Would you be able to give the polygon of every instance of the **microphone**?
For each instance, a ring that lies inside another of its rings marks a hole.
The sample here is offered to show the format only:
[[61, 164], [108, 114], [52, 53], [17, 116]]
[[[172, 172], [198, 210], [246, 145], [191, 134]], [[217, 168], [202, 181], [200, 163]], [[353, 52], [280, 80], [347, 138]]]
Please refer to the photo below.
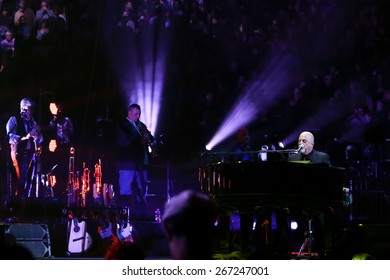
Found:
[[22, 111], [21, 113], [20, 111], [20, 115], [22, 119], [27, 119], [27, 117], [26, 112]]
[[300, 144], [298, 149], [297, 152], [297, 153], [301, 153], [299, 152], [304, 148], [304, 144]]

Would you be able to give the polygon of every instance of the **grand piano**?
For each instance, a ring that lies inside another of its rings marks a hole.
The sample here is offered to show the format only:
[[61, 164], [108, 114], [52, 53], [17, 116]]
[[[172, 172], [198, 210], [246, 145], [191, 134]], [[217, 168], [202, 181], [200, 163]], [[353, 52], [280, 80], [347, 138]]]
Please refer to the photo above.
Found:
[[216, 162], [207, 164], [205, 167], [200, 169], [199, 177], [202, 191], [213, 197], [218, 203], [229, 205], [238, 209], [243, 209], [258, 206], [291, 207], [295, 206], [302, 207], [333, 207], [342, 206], [344, 202], [344, 193], [343, 189], [346, 184], [346, 174], [344, 168], [332, 167], [328, 167], [312, 164], [306, 164], [294, 162], [276, 161], [274, 162]]
[[[317, 252], [323, 252], [332, 248], [336, 233], [345, 209], [344, 189], [346, 185], [346, 174], [344, 168], [328, 167], [312, 164], [281, 161], [260, 161], [258, 162], [210, 162], [200, 169], [199, 176], [202, 191], [212, 197], [216, 203], [219, 210], [219, 224], [224, 236], [228, 236], [228, 241], [231, 248], [238, 247], [253, 250], [254, 258], [285, 257], [296, 253], [298, 258], [302, 257], [306, 248], [309, 257], [314, 256], [310, 250], [313, 243]], [[289, 221], [296, 220], [300, 226], [298, 231], [290, 230]], [[236, 232], [240, 233], [240, 238], [236, 239]], [[313, 220], [313, 228], [310, 226]]]

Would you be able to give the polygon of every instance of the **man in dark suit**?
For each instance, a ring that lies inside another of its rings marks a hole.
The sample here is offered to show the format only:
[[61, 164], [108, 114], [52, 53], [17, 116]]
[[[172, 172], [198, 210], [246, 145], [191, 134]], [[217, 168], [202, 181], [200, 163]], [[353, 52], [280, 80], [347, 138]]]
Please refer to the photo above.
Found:
[[[331, 163], [329, 155], [326, 153], [314, 150], [315, 141], [314, 140], [314, 136], [311, 132], [307, 131], [303, 131], [299, 136], [298, 141], [298, 153], [290, 155], [287, 160], [291, 162], [298, 161], [308, 161], [309, 164], [313, 164], [320, 165], [326, 167], [331, 167]], [[327, 228], [325, 221], [325, 213], [328, 211], [318, 207], [308, 207], [300, 209], [302, 219], [308, 221], [312, 220], [313, 224], [314, 240], [314, 249], [317, 250], [321, 255], [326, 248], [325, 241], [325, 230], [329, 231], [329, 224]], [[308, 228], [308, 232], [312, 230]], [[310, 244], [313, 240], [309, 240]]]
[[314, 135], [308, 131], [304, 131], [299, 135], [298, 142], [298, 153], [290, 155], [288, 158], [288, 161], [307, 161], [311, 164], [319, 164], [330, 167], [331, 163], [329, 155], [323, 152], [318, 151], [314, 149], [315, 142], [314, 139]]
[[137, 104], [133, 104], [129, 106], [127, 116], [119, 121], [117, 135], [117, 168], [119, 175], [119, 187], [120, 195], [131, 196], [131, 203], [130, 207], [135, 207], [137, 212], [145, 211], [147, 188], [147, 173], [150, 161], [149, 145], [154, 142], [154, 138], [144, 123], [140, 122], [141, 110], [140, 106]]

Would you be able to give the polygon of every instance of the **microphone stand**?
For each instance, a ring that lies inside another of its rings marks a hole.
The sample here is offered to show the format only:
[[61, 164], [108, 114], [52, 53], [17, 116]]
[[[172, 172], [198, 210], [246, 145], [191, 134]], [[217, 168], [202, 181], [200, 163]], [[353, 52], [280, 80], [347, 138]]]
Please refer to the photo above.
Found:
[[37, 199], [39, 196], [39, 187], [41, 174], [40, 161], [40, 149], [37, 144], [36, 139], [34, 139], [33, 142], [34, 142], [35, 152], [35, 161], [36, 169], [35, 167], [36, 173], [36, 180], [35, 195]]
[[298, 254], [297, 257], [298, 258], [302, 257], [304, 248], [307, 248], [307, 256], [310, 258], [312, 255], [312, 251], [313, 239], [312, 220], [313, 219], [309, 219], [308, 224], [308, 231], [305, 232], [305, 238], [303, 244], [302, 244]]
[[41, 150], [36, 141], [38, 140], [34, 139], [33, 138], [34, 146], [34, 154], [30, 164], [32, 164], [32, 168], [30, 186], [28, 192], [28, 196], [30, 199], [32, 189], [32, 185], [35, 178], [35, 198], [38, 198], [39, 196], [41, 174], [40, 165], [40, 156]]

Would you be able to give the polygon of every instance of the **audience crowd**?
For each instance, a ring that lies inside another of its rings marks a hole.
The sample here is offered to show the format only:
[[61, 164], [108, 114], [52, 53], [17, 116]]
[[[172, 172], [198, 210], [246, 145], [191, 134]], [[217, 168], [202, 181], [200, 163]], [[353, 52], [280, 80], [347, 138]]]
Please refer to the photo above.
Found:
[[[130, 61], [147, 49], [147, 44], [154, 44], [157, 49], [166, 48], [166, 59], [163, 95], [163, 128], [173, 147], [179, 144], [197, 151], [208, 141], [240, 96], [256, 81], [262, 83], [258, 90], [258, 99], [273, 96], [278, 99], [278, 105], [261, 110], [254, 125], [266, 134], [288, 133], [316, 112], [323, 110], [327, 112], [316, 128], [325, 130], [325, 141], [336, 139], [344, 142], [378, 143], [389, 137], [389, 103], [390, 95], [389, 74], [389, 23], [385, 13], [389, 9], [390, 3], [384, 0], [298, 0], [280, 1], [164, 0], [98, 1], [36, 0], [1, 0], [0, 28], [1, 46], [0, 88], [7, 89], [28, 85], [31, 91], [47, 90], [75, 96], [92, 92], [103, 95], [94, 99], [114, 106], [118, 105], [115, 91], [123, 91], [124, 86], [115, 84], [135, 81], [131, 71], [146, 66]], [[259, 79], [264, 71], [272, 71], [271, 57], [287, 56], [291, 58], [292, 66], [284, 93], [275, 92]], [[156, 57], [162, 54], [155, 50]], [[1, 95], [8, 94], [3, 89]]]
[[[55, 92], [70, 104], [69, 113], [75, 122], [76, 138], [84, 136], [85, 116], [90, 113], [92, 120], [104, 121], [112, 114], [120, 113], [122, 91], [137, 87], [136, 82], [140, 77], [135, 71], [145, 68], [148, 61], [156, 62], [159, 58], [166, 57], [164, 68], [155, 72], [164, 72], [161, 123], [165, 144], [172, 149], [172, 156], [196, 156], [220, 125], [233, 106], [254, 83], [258, 83], [256, 99], [277, 99], [276, 105], [260, 110], [251, 128], [265, 135], [278, 135], [282, 138], [311, 118], [318, 117], [310, 126], [301, 128], [320, 130], [323, 142], [329, 143], [331, 159], [367, 156], [378, 158], [390, 156], [386, 142], [390, 137], [390, 56], [388, 51], [390, 47], [389, 20], [386, 14], [390, 7], [389, 0], [293, 0], [279, 1], [239, 0], [48, 0], [0, 0], [0, 91], [2, 119], [7, 119], [10, 112], [9, 101], [19, 102], [21, 96], [42, 97], [44, 92]], [[289, 57], [288, 75], [281, 75], [274, 69], [281, 69], [285, 65], [277, 65], [282, 57]], [[277, 91], [262, 79], [266, 73], [271, 75], [273, 83], [288, 84]], [[339, 154], [334, 155], [335, 142], [345, 145]], [[95, 137], [105, 137], [104, 128], [100, 127]], [[152, 50], [152, 58], [141, 60], [148, 50]], [[141, 259], [145, 256], [138, 251], [136, 258]], [[84, 102], [95, 102], [92, 106]]]

